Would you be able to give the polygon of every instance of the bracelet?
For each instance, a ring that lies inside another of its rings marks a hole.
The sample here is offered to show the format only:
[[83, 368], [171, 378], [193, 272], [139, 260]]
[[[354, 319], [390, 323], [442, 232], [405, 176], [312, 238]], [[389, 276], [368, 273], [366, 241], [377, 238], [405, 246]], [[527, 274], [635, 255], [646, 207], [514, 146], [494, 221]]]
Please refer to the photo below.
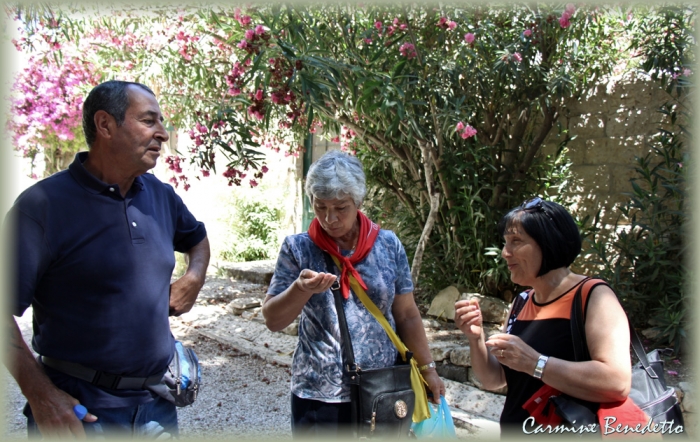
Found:
[[419, 367], [419, 371], [422, 371], [420, 372], [427, 370], [431, 368], [436, 368], [436, 364], [434, 361]]
[[536, 379], [541, 379], [543, 375], [543, 371], [548, 360], [548, 356], [540, 355], [537, 362], [533, 375]]

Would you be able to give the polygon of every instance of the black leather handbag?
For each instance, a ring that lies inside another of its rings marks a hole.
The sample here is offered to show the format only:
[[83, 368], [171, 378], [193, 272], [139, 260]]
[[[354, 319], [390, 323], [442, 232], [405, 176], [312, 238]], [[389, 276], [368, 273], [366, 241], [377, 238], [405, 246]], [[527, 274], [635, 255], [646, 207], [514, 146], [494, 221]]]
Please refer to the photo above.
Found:
[[[357, 438], [374, 438], [393, 439], [408, 438], [415, 404], [415, 395], [411, 383], [411, 353], [407, 351], [405, 362], [398, 356], [396, 366], [374, 369], [363, 369], [355, 363], [353, 348], [348, 328], [339, 285], [337, 281], [331, 289], [333, 293], [339, 322], [346, 380], [351, 387], [352, 421], [355, 425], [355, 430]], [[324, 253], [328, 270], [335, 267], [328, 254]]]

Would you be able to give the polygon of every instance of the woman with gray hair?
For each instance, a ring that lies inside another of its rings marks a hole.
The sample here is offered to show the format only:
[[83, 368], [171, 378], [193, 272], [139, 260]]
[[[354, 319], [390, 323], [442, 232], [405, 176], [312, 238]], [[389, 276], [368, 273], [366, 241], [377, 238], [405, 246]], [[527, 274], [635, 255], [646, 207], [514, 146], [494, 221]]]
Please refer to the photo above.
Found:
[[305, 189], [315, 215], [308, 232], [289, 236], [284, 240], [262, 310], [268, 328], [273, 331], [283, 330], [300, 315], [298, 344], [293, 357], [291, 387], [292, 429], [294, 437], [346, 435], [351, 421], [350, 387], [343, 383], [343, 363], [338, 322], [331, 286], [336, 280], [336, 275], [326, 268], [324, 251], [338, 259], [342, 267], [340, 283], [346, 317], [356, 363], [364, 369], [389, 367], [396, 363], [397, 350], [383, 328], [355, 295], [350, 296], [349, 277], [354, 277], [413, 354], [435, 402], [445, 393], [445, 387], [437, 373], [429, 349], [421, 317], [413, 296], [413, 285], [407, 258], [402, 244], [393, 232], [381, 229], [359, 211], [366, 192], [365, 177], [360, 160], [341, 151], [329, 151], [313, 164], [308, 172]]

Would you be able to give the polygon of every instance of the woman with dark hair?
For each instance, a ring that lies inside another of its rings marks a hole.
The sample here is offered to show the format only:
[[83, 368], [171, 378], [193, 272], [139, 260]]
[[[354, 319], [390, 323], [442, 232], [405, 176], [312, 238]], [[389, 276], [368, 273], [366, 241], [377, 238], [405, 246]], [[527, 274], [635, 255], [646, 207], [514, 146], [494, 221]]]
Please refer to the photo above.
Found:
[[[513, 209], [501, 219], [499, 230], [505, 242], [501, 255], [506, 260], [513, 283], [532, 288], [517, 296], [502, 332], [485, 339], [479, 305], [474, 299], [456, 302], [455, 322], [469, 339], [473, 372], [486, 389], [497, 389], [508, 385], [506, 399], [500, 420], [502, 435], [524, 434], [535, 427], [528, 427], [530, 412], [522, 407], [546, 385], [579, 400], [595, 414], [600, 403], [624, 401], [630, 391], [631, 377], [628, 320], [613, 290], [606, 284], [571, 271], [569, 267], [581, 251], [581, 239], [577, 226], [569, 213], [559, 204], [534, 198]], [[575, 362], [570, 319], [572, 301], [578, 287], [593, 287], [584, 299], [585, 333], [591, 361]]]

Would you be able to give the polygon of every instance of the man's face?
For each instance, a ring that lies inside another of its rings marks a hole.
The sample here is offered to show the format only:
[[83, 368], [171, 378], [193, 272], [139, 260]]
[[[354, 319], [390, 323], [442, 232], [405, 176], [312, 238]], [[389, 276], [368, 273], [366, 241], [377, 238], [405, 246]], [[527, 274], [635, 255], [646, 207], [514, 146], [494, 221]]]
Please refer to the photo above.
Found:
[[135, 86], [129, 86], [128, 91], [130, 104], [125, 113], [125, 119], [122, 126], [118, 127], [114, 139], [113, 147], [116, 151], [116, 157], [122, 160], [114, 167], [121, 167], [124, 172], [133, 176], [137, 176], [147, 172], [155, 166], [160, 153], [162, 143], [168, 140], [169, 136], [163, 124], [163, 118], [156, 98], [145, 90]]

